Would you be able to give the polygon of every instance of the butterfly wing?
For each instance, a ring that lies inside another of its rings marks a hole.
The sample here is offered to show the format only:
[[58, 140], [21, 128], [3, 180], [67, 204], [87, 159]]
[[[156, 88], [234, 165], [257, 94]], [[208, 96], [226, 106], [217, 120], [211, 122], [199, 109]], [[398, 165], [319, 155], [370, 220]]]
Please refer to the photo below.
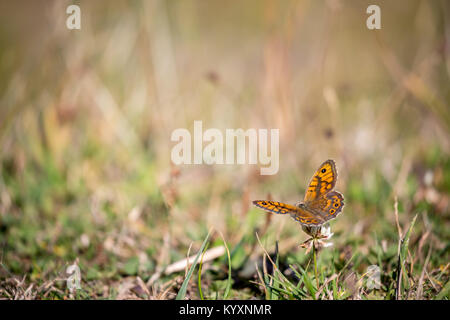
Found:
[[321, 216], [307, 210], [291, 205], [279, 202], [274, 201], [262, 200], [252, 201], [254, 205], [268, 212], [279, 214], [290, 214], [293, 219], [304, 225], [313, 226], [317, 226], [322, 224], [326, 221]]
[[335, 186], [337, 178], [337, 172], [334, 160], [328, 160], [324, 162], [314, 174], [305, 193], [304, 202], [307, 205], [317, 199], [321, 199], [321, 197], [331, 191]]
[[298, 208], [295, 206], [279, 202], [274, 201], [262, 200], [255, 200], [257, 201], [253, 201], [253, 204], [258, 207], [268, 212], [279, 214], [286, 214], [294, 211]]
[[321, 196], [319, 199], [316, 199], [309, 203], [306, 209], [311, 211], [315, 214], [319, 216], [325, 221], [327, 221], [336, 218], [337, 216], [342, 210], [344, 206], [344, 198], [342, 194], [336, 191], [333, 191]]

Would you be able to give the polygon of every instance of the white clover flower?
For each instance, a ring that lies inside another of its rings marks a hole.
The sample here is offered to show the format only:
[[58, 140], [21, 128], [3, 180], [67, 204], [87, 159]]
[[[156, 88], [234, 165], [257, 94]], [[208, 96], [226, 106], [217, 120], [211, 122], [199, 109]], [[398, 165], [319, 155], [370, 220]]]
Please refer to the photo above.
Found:
[[306, 253], [308, 253], [313, 246], [318, 249], [329, 247], [333, 245], [333, 243], [328, 241], [333, 235], [331, 228], [329, 223], [326, 223], [320, 226], [306, 226], [302, 225], [302, 230], [306, 233], [312, 237], [301, 244], [302, 247], [307, 249]]
[[71, 265], [67, 267], [66, 272], [68, 276], [67, 281], [66, 279], [67, 286], [70, 292], [73, 293], [73, 291], [82, 289], [81, 288], [80, 284], [81, 280], [81, 273], [80, 269], [78, 265], [78, 257], [77, 260]]

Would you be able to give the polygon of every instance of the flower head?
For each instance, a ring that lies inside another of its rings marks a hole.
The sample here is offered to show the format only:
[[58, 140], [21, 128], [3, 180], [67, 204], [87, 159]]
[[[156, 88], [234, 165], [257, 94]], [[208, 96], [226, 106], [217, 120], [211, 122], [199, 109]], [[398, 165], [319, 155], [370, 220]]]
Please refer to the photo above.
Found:
[[301, 248], [302, 247], [307, 249], [306, 253], [308, 253], [314, 245], [315, 248], [320, 250], [321, 248], [328, 247], [333, 245], [333, 243], [328, 241], [332, 236], [330, 224], [328, 223], [318, 226], [306, 226], [302, 225], [302, 230], [306, 233], [312, 237], [301, 244]]

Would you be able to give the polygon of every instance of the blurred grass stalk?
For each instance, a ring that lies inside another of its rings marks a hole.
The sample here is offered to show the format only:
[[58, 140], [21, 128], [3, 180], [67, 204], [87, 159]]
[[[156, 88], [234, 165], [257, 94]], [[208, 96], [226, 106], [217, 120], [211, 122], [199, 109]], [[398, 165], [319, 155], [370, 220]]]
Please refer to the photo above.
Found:
[[[394, 210], [399, 238], [398, 243], [398, 253], [397, 274], [396, 295], [395, 293], [396, 300], [401, 300], [404, 296], [403, 292], [410, 288], [409, 280], [405, 265], [407, 261], [409, 241], [418, 214], [415, 215], [407, 231], [403, 237], [401, 229], [399, 222], [398, 213], [398, 200], [395, 196]], [[402, 279], [404, 280], [403, 282], [404, 286], [402, 288]]]

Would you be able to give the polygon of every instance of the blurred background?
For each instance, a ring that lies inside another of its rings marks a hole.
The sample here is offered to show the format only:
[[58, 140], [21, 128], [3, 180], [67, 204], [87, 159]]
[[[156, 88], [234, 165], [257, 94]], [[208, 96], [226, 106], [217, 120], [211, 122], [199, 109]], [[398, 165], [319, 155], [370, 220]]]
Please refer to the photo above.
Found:
[[[345, 195], [345, 210], [332, 224], [335, 256], [344, 260], [356, 252], [354, 271], [360, 273], [380, 256], [370, 251], [377, 245], [386, 259], [381, 262], [384, 274], [392, 274], [398, 239], [393, 203], [398, 199], [399, 224], [406, 230], [415, 215], [419, 214], [411, 240], [411, 273], [421, 273], [428, 252], [429, 297], [440, 291], [447, 283], [449, 258], [450, 124], [450, 4], [446, 1], [283, 1], [267, 0], [231, 1], [20, 1], [0, 1], [0, 297], [63, 298], [68, 294], [60, 272], [75, 261], [80, 265], [85, 298], [136, 298], [146, 294], [153, 298], [172, 298], [184, 276], [184, 270], [151, 278], [166, 266], [197, 252], [210, 227], [221, 232], [232, 253], [233, 279], [233, 298], [263, 297], [256, 284], [250, 282], [255, 279], [254, 260], [262, 252], [255, 239], [256, 230], [268, 250], [273, 250], [277, 239], [280, 256], [305, 266], [310, 257], [297, 245], [308, 238], [297, 223], [283, 216], [271, 216], [251, 206], [251, 200], [270, 199], [293, 204], [302, 199], [309, 180], [319, 165], [328, 158], [336, 160], [339, 176], [336, 188]], [[170, 159], [172, 131], [180, 127], [192, 131], [194, 120], [203, 120], [203, 128], [280, 129], [280, 171], [274, 176], [261, 176], [257, 165], [196, 165], [174, 166]], [[208, 266], [205, 278], [207, 290], [218, 289], [227, 269], [226, 255]], [[380, 5], [382, 30], [368, 30], [366, 8], [371, 4]], [[81, 30], [68, 30], [66, 8], [72, 3], [81, 7]], [[219, 232], [215, 232], [210, 247], [223, 244]], [[136, 287], [140, 280], [147, 284], [140, 292]]]

